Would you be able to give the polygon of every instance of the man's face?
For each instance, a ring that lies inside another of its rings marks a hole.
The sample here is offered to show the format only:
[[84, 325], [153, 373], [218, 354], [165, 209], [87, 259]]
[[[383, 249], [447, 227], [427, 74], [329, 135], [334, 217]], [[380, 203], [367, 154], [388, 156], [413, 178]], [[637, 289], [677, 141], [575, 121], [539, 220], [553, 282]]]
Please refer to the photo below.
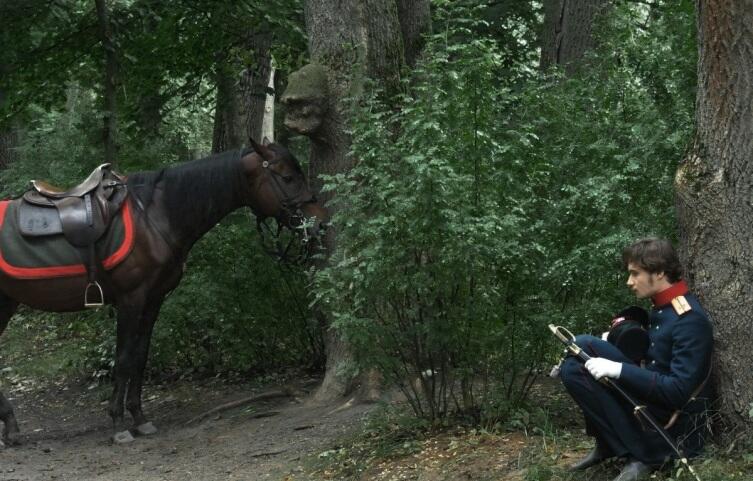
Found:
[[628, 274], [627, 285], [639, 299], [648, 298], [661, 291], [666, 287], [666, 278], [664, 273], [650, 273], [641, 267], [633, 263], [628, 263]]

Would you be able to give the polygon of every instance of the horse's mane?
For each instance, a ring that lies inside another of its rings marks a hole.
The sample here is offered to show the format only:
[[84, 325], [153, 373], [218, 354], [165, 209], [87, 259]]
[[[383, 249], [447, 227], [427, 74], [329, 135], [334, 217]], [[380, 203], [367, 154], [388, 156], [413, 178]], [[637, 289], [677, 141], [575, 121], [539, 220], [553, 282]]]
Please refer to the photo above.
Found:
[[180, 214], [176, 216], [171, 216], [171, 226], [182, 230], [198, 220], [207, 218], [207, 214], [223, 209], [237, 201], [237, 197], [246, 187], [245, 177], [239, 159], [250, 151], [234, 150], [196, 160], [173, 165], [159, 170], [138, 172], [127, 175], [128, 191], [137, 196], [145, 209], [153, 202], [155, 189], [159, 188], [163, 190], [162, 200], [166, 211]]

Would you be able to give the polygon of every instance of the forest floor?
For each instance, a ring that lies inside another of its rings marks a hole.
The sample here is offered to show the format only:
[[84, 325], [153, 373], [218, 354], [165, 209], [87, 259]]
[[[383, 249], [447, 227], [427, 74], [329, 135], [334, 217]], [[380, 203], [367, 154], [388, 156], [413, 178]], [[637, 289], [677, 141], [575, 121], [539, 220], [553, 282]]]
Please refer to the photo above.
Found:
[[[123, 445], [114, 445], [107, 405], [111, 387], [73, 374], [59, 358], [74, 359], [69, 342], [50, 342], [25, 330], [10, 328], [0, 343], [0, 388], [15, 407], [24, 442], [19, 446], [0, 447], [0, 481], [100, 480], [157, 481], [273, 480], [278, 481], [404, 481], [610, 481], [619, 472], [620, 464], [612, 461], [578, 474], [567, 473], [566, 466], [589, 451], [592, 445], [585, 435], [579, 413], [558, 382], [544, 377], [534, 386], [528, 406], [514, 411], [502, 422], [484, 427], [454, 422], [440, 429], [425, 429], [393, 395], [391, 402], [347, 405], [342, 402], [323, 405], [312, 402], [311, 393], [321, 380], [296, 371], [260, 381], [218, 378], [187, 378], [161, 383], [149, 383], [144, 389], [144, 410], [160, 431]], [[753, 450], [739, 446], [723, 450], [711, 447], [704, 458], [692, 461], [704, 481], [753, 480]], [[652, 481], [681, 481], [693, 478], [671, 467], [652, 477]], [[228, 407], [218, 412], [212, 411], [219, 406]]]
[[[380, 480], [533, 480], [529, 474], [532, 457], [552, 455], [554, 446], [541, 447], [542, 436], [535, 430], [529, 434], [523, 425], [493, 433], [460, 427], [417, 436], [395, 416], [399, 409], [382, 404], [318, 405], [310, 401], [310, 390], [319, 380], [300, 377], [286, 384], [261, 386], [215, 379], [187, 380], [146, 386], [143, 407], [160, 430], [154, 435], [136, 438], [132, 443], [117, 446], [111, 442], [111, 424], [106, 412], [110, 387], [73, 380], [45, 381], [22, 377], [7, 369], [0, 376], [5, 393], [13, 403], [23, 436], [22, 445], [0, 448], [0, 481], [98, 480], [164, 481], [183, 480]], [[558, 450], [551, 458], [562, 464], [580, 453]], [[271, 398], [238, 403], [265, 393], [282, 394]], [[216, 406], [240, 405], [213, 413]], [[574, 444], [583, 451], [588, 449], [587, 444]]]
[[146, 386], [143, 406], [159, 430], [157, 434], [137, 438], [130, 444], [114, 445], [111, 441], [111, 423], [106, 413], [109, 387], [72, 383], [37, 384], [31, 380], [10, 377], [12, 384], [4, 382], [4, 389], [14, 406], [23, 436], [21, 445], [0, 449], [0, 481], [92, 480], [246, 480], [283, 479], [303, 470], [304, 457], [330, 448], [332, 442], [343, 437], [361, 424], [364, 416], [374, 405], [358, 405], [338, 410], [328, 405], [317, 405], [305, 399], [310, 379], [282, 387], [291, 395], [244, 403], [237, 407], [201, 417], [218, 406], [253, 397], [260, 393], [281, 392], [280, 386], [253, 387], [242, 384], [229, 384], [220, 380], [186, 381]]
[[[146, 386], [143, 405], [160, 430], [154, 436], [138, 437], [130, 444], [114, 445], [110, 440], [110, 421], [106, 414], [109, 386], [90, 385], [77, 381], [38, 382], [6, 371], [0, 375], [6, 394], [12, 399], [23, 435], [22, 445], [0, 448], [0, 481], [101, 480], [116, 481], [253, 480], [298, 481], [350, 480], [367, 481], [502, 481], [610, 481], [621, 469], [616, 461], [574, 476], [566, 471], [566, 466], [586, 453], [591, 446], [580, 428], [577, 414], [548, 379], [536, 387], [535, 396], [546, 396], [548, 407], [535, 413], [522, 411], [504, 425], [487, 430], [469, 426], [456, 425], [434, 431], [420, 429], [394, 404], [317, 405], [310, 401], [310, 390], [319, 380], [299, 377], [282, 385], [253, 385], [219, 379], [186, 380]], [[753, 461], [740, 459], [724, 468], [721, 476], [703, 477], [704, 481], [735, 479], [753, 480]], [[652, 480], [679, 480], [670, 469]], [[247, 402], [262, 393], [281, 393], [277, 397]], [[214, 413], [216, 406], [239, 405]], [[548, 422], [556, 417], [559, 428]]]

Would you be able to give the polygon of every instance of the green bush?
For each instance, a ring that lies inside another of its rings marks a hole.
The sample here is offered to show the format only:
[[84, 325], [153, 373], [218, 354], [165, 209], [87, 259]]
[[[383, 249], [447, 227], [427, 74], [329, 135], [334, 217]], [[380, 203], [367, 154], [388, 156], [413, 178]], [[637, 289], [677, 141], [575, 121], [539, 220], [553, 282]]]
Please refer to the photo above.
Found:
[[[510, 415], [525, 397], [537, 374], [560, 349], [546, 327], [547, 323], [565, 324], [574, 331], [605, 329], [612, 314], [632, 302], [617, 263], [622, 246], [638, 237], [653, 234], [669, 236], [674, 228], [671, 176], [690, 133], [693, 91], [686, 81], [694, 63], [687, 59], [675, 69], [660, 68], [652, 45], [662, 42], [687, 50], [687, 40], [670, 23], [680, 21], [686, 30], [692, 28], [692, 17], [684, 6], [658, 18], [651, 37], [637, 27], [635, 6], [621, 5], [603, 22], [601, 46], [582, 73], [567, 79], [556, 71], [543, 73], [523, 63], [509, 69], [504, 47], [478, 33], [479, 10], [438, 8], [434, 36], [430, 39], [423, 61], [405, 82], [405, 93], [387, 101], [375, 86], [353, 109], [352, 148], [353, 170], [328, 179], [328, 187], [337, 193], [335, 222], [339, 241], [331, 266], [317, 275], [318, 302], [332, 313], [335, 327], [354, 344], [358, 370], [376, 366], [387, 380], [401, 387], [417, 415], [436, 421], [456, 411], [493, 418]], [[649, 84], [644, 77], [657, 68], [663, 69]], [[664, 101], [655, 101], [660, 90]]]

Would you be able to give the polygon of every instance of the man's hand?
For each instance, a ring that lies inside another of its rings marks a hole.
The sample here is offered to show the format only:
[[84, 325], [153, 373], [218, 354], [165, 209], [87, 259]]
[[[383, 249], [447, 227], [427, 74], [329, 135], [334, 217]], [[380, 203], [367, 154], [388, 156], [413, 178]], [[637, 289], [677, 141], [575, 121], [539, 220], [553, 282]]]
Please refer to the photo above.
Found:
[[607, 331], [603, 333], [602, 332], [601, 339], [604, 341], [608, 341], [608, 337], [610, 333], [611, 332]]
[[585, 363], [586, 368], [597, 381], [603, 377], [618, 379], [620, 376], [622, 368], [622, 363], [612, 361], [604, 358], [596, 357], [597, 358], [592, 358]]

